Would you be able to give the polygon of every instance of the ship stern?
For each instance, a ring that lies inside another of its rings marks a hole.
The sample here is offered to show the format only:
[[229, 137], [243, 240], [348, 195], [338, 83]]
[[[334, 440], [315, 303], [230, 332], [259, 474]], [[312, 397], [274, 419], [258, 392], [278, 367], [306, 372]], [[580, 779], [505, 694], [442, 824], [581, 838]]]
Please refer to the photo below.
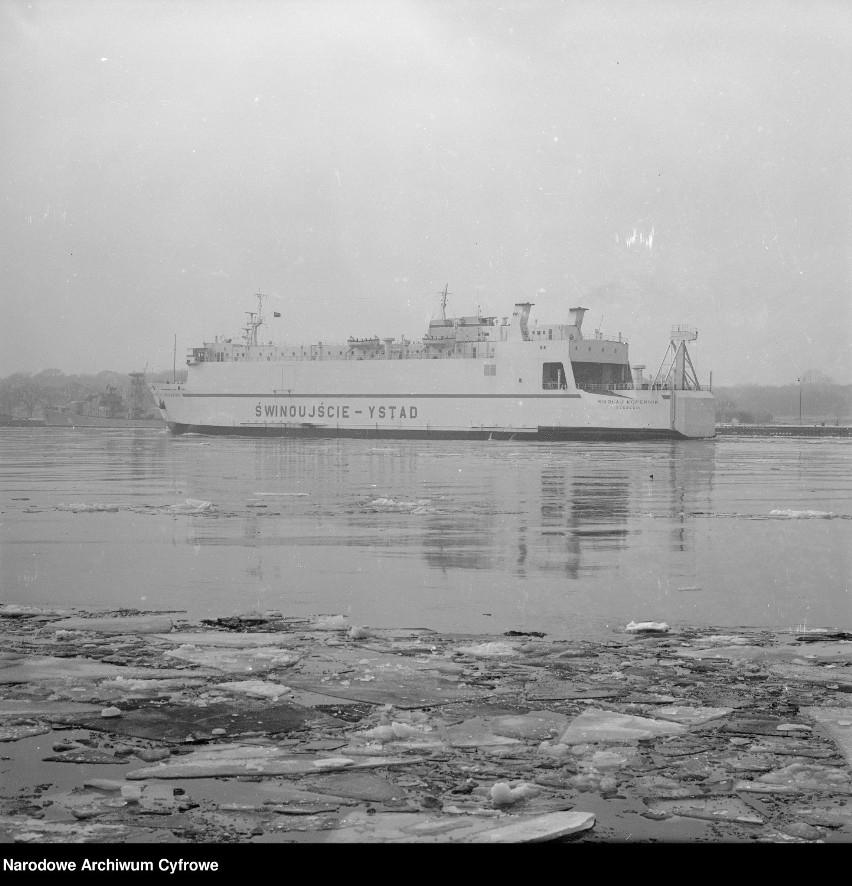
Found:
[[710, 391], [696, 390], [672, 390], [672, 430], [682, 437], [691, 438], [711, 438], [715, 436], [715, 398]]

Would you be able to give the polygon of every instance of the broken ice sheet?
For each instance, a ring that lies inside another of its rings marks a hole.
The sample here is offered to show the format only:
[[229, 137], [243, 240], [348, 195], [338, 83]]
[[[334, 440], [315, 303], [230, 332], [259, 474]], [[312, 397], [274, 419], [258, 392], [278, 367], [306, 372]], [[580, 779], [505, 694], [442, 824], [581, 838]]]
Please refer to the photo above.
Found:
[[816, 663], [800, 664], [773, 663], [768, 668], [769, 676], [774, 680], [797, 683], [805, 687], [810, 686], [822, 688], [831, 691], [841, 690], [846, 693], [852, 692], [852, 667], [846, 666], [831, 668], [816, 666]]
[[93, 765], [113, 765], [124, 762], [122, 758], [117, 757], [112, 753], [86, 748], [78, 748], [65, 751], [61, 753], [48, 755], [41, 759], [46, 762]]
[[149, 839], [151, 832], [141, 828], [121, 825], [83, 822], [69, 823], [34, 819], [20, 818], [13, 816], [0, 816], [0, 832], [4, 831], [11, 834], [15, 843], [39, 844], [68, 843], [122, 843]]
[[353, 626], [347, 617], [340, 615], [332, 615], [328, 616], [319, 616], [312, 619], [308, 625], [308, 630], [321, 631], [347, 631]]
[[327, 842], [338, 843], [467, 843], [471, 842], [506, 843], [540, 842], [557, 839], [594, 827], [595, 815], [587, 812], [553, 812], [537, 816], [501, 816], [495, 820], [463, 815], [455, 816], [435, 816], [427, 814], [391, 813], [368, 814], [359, 810], [348, 815], [341, 820], [339, 828], [329, 831], [324, 835]]
[[635, 747], [629, 746], [624, 747], [611, 747], [606, 750], [595, 750], [589, 758], [583, 757], [581, 763], [586, 764], [597, 770], [619, 769], [631, 762], [637, 756], [637, 751]]
[[832, 512], [828, 512], [816, 510], [775, 509], [769, 512], [769, 517], [793, 519], [833, 519], [836, 515]]
[[375, 803], [402, 802], [407, 798], [407, 792], [389, 779], [379, 773], [358, 771], [360, 772], [344, 772], [303, 779], [302, 785], [322, 795], [340, 797]]
[[837, 747], [845, 756], [848, 764], [852, 767], [852, 707], [843, 708], [839, 707], [808, 707], [802, 709], [802, 713], [816, 721], [826, 730]]
[[425, 813], [395, 812], [382, 812], [370, 814], [363, 810], [356, 810], [344, 816], [340, 821], [338, 827], [323, 834], [324, 842], [335, 843], [443, 843], [464, 842], [480, 831], [493, 826], [493, 822], [465, 815], [442, 816]]
[[686, 730], [685, 726], [675, 723], [655, 720], [650, 718], [633, 716], [600, 709], [589, 709], [573, 719], [560, 739], [563, 744], [576, 744], [607, 741], [617, 742], [650, 738], [658, 736], [683, 734]]
[[403, 741], [413, 739], [434, 739], [435, 735], [430, 735], [432, 727], [426, 723], [415, 725], [395, 720], [391, 722], [382, 722], [376, 726], [364, 729], [352, 734], [352, 738], [367, 741], [388, 742]]
[[568, 680], [557, 680], [542, 678], [533, 683], [527, 683], [524, 689], [524, 696], [530, 700], [562, 700], [611, 698], [621, 694], [621, 690], [609, 689], [580, 684], [576, 681]]
[[634, 781], [634, 789], [644, 797], [651, 798], [664, 798], [689, 797], [695, 793], [695, 789], [692, 785], [686, 786], [676, 779], [661, 775], [656, 774], [637, 777]]
[[38, 620], [51, 617], [56, 618], [69, 615], [70, 611], [55, 608], [39, 607], [16, 604], [2, 603], [0, 606], [0, 617], [20, 619], [27, 619], [32, 618]]
[[852, 794], [852, 779], [848, 773], [839, 768], [815, 763], [793, 763], [789, 765], [765, 774], [758, 777], [757, 782], [764, 785], [776, 785], [810, 791], [824, 791], [839, 794]]
[[724, 763], [726, 768], [735, 772], [767, 772], [772, 770], [774, 760], [772, 756], [768, 754], [745, 753], [732, 755], [726, 757]]
[[231, 649], [208, 647], [200, 648], [194, 645], [186, 644], [163, 653], [167, 656], [222, 671], [234, 673], [262, 673], [278, 668], [289, 668], [300, 660], [300, 655], [281, 649], [266, 647], [247, 649]]
[[84, 618], [80, 617], [66, 618], [46, 625], [47, 629], [69, 631], [89, 631], [104, 634], [155, 634], [170, 631], [173, 623], [171, 619], [165, 616], [147, 615], [140, 616], [102, 617]]
[[267, 698], [276, 702], [280, 696], [290, 693], [290, 687], [283, 684], [268, 680], [241, 680], [216, 684], [216, 690], [228, 692], [237, 695], [244, 695], [256, 698]]
[[280, 647], [292, 642], [292, 638], [286, 634], [270, 632], [242, 633], [232, 633], [214, 630], [209, 631], [180, 631], [155, 635], [154, 639], [173, 645], [182, 646], [233, 648], [246, 649], [271, 646]]
[[49, 727], [34, 723], [25, 723], [5, 722], [0, 724], [0, 742], [10, 742], [43, 734], [48, 734], [51, 730]]
[[183, 755], [168, 762], [127, 772], [125, 777], [130, 780], [149, 779], [240, 777], [258, 775], [299, 775], [345, 769], [363, 769], [402, 766], [409, 766], [417, 758], [405, 757], [364, 757], [354, 758], [339, 756], [333, 757], [291, 753], [277, 746], [265, 746], [232, 744], [224, 746], [215, 746]]
[[399, 708], [416, 708], [481, 697], [487, 691], [469, 689], [461, 686], [455, 675], [444, 675], [437, 670], [447, 660], [439, 657], [421, 659], [409, 656], [356, 648], [341, 648], [325, 649], [304, 658], [293, 672], [287, 675], [287, 683], [292, 687], [335, 697], [381, 704], [389, 704]]
[[649, 809], [669, 814], [705, 820], [759, 825], [763, 824], [763, 818], [757, 815], [753, 809], [741, 800], [735, 797], [712, 797], [710, 798], [693, 798], [662, 800], [656, 800], [648, 804]]
[[669, 627], [666, 622], [636, 622], [632, 621], [624, 627], [624, 631], [632, 633], [669, 633]]
[[363, 512], [368, 513], [406, 513], [414, 515], [421, 515], [438, 513], [437, 509], [431, 505], [431, 499], [421, 499], [414, 501], [399, 501], [389, 498], [378, 498], [363, 506]]
[[213, 508], [213, 503], [207, 500], [191, 499], [186, 499], [184, 503], [180, 503], [164, 506], [161, 509], [169, 513], [180, 514], [198, 514], [206, 512]]
[[99, 715], [101, 707], [96, 705], [65, 701], [41, 701], [26, 699], [0, 699], [0, 721], [10, 718], [37, 718], [49, 721], [61, 722], [70, 717], [84, 715]]
[[750, 645], [737, 642], [731, 645], [696, 646], [675, 650], [675, 656], [698, 659], [763, 660], [773, 662], [796, 662], [802, 664], [815, 664], [833, 662], [840, 664], [852, 662], [852, 643], [836, 642], [821, 642], [817, 641], [803, 646], [793, 643], [768, 646]]
[[190, 736], [195, 740], [209, 739], [215, 736], [214, 730], [222, 729], [229, 736], [251, 733], [277, 734], [299, 729], [308, 721], [317, 724], [336, 724], [336, 720], [319, 712], [307, 710], [290, 704], [238, 700], [207, 703], [203, 705], [148, 705], [132, 710], [124, 711], [120, 718], [105, 720], [99, 716], [76, 716], [70, 721], [89, 729], [171, 743], [185, 742]]
[[165, 695], [177, 695], [189, 689], [198, 688], [207, 684], [203, 678], [129, 679], [120, 675], [112, 680], [104, 680], [99, 683], [97, 689], [99, 697], [104, 697], [104, 693], [109, 693], [118, 698], [150, 698]]
[[288, 805], [309, 804], [314, 805], [328, 802], [332, 799], [337, 805], [350, 806], [356, 805], [359, 801], [350, 797], [346, 797], [332, 794], [330, 790], [321, 790], [315, 791], [307, 789], [306, 782], [299, 782], [299, 788], [282, 779], [265, 778], [261, 781], [251, 783], [252, 796], [258, 798], [264, 805]]
[[102, 503], [94, 503], [90, 504], [79, 502], [77, 503], [71, 503], [67, 504], [61, 503], [55, 506], [55, 510], [62, 511], [69, 511], [75, 513], [86, 513], [119, 512], [119, 506], [114, 504]]
[[565, 715], [548, 711], [532, 711], [525, 714], [493, 717], [490, 721], [490, 729], [495, 735], [531, 741], [541, 741], [561, 736], [570, 722], [570, 718]]
[[452, 747], [461, 748], [492, 748], [523, 747], [523, 743], [518, 738], [495, 734], [493, 727], [493, 719], [485, 717], [474, 717], [457, 724], [449, 725], [446, 730], [447, 740]]
[[472, 645], [456, 647], [455, 651], [459, 653], [476, 657], [488, 658], [495, 657], [510, 657], [520, 654], [519, 644], [506, 641], [491, 641]]
[[383, 745], [391, 744], [389, 751], [396, 752], [400, 751], [420, 753], [445, 749], [440, 733], [441, 722], [427, 714], [416, 710], [403, 710], [393, 711], [390, 705], [378, 710], [378, 722], [376, 722], [375, 712], [361, 719], [358, 730], [347, 732], [348, 745], [340, 752], [361, 755], [380, 752]]
[[[187, 670], [134, 667], [118, 667], [114, 664], [80, 658], [64, 658], [49, 656], [30, 656], [23, 661], [0, 670], [0, 684], [22, 683], [32, 685], [47, 681], [51, 687], [84, 684], [89, 681], [115, 678], [118, 673], [128, 679], [161, 679], [175, 677], [187, 678]], [[194, 671], [192, 676], [198, 676], [200, 672]]]
[[592, 828], [596, 822], [594, 813], [573, 810], [565, 812], [554, 812], [539, 816], [523, 819], [518, 818], [510, 823], [481, 831], [469, 841], [476, 843], [529, 843], [553, 840]]
[[87, 781], [85, 787], [50, 794], [53, 808], [70, 811], [77, 819], [87, 819], [133, 804], [137, 805], [139, 811], [150, 813], [167, 813], [179, 811], [179, 807], [185, 800], [184, 796], [176, 797], [174, 788], [169, 785], [153, 783], [147, 784], [128, 784], [119, 782], [113, 783], [107, 779], [92, 779]]
[[526, 782], [517, 782], [513, 785], [508, 782], [497, 782], [491, 788], [489, 794], [494, 805], [500, 807], [509, 806], [537, 796], [542, 792], [543, 788]]
[[726, 716], [732, 712], [732, 708], [697, 707], [680, 705], [670, 705], [655, 708], [654, 713], [655, 718], [674, 722], [689, 726], [700, 725]]

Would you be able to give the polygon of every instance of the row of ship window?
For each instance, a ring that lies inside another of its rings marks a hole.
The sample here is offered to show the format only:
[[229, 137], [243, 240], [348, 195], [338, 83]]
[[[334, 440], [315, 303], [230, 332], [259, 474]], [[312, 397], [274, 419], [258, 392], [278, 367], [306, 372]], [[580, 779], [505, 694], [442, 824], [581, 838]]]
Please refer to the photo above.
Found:
[[[223, 354], [215, 354], [214, 362], [223, 362]], [[205, 356], [200, 353], [197, 357], [198, 362], [205, 362]], [[476, 358], [477, 354], [477, 350], [474, 346], [472, 349], [472, 357]], [[351, 353], [339, 350], [336, 356], [344, 356], [344, 353]], [[322, 356], [333, 356], [333, 352], [323, 352]], [[236, 353], [233, 359], [239, 360], [242, 355]], [[301, 351], [298, 356], [308, 356], [307, 352]], [[293, 350], [290, 355], [294, 358], [297, 354]], [[266, 360], [271, 361], [272, 355], [267, 355]], [[369, 354], [371, 359], [375, 358], [377, 354]], [[592, 352], [592, 346], [588, 345], [588, 351]], [[552, 331], [548, 330], [551, 334], [547, 337], [552, 339]], [[604, 353], [605, 347], [601, 345], [601, 351]], [[544, 331], [537, 331], [536, 334], [542, 334]], [[384, 358], [384, 354], [380, 354], [380, 358]], [[312, 359], [317, 355], [311, 354]], [[412, 353], [420, 353], [418, 350]], [[401, 352], [398, 358], [402, 358]], [[495, 374], [487, 372], [485, 374]], [[362, 356], [357, 359], [363, 359]]]

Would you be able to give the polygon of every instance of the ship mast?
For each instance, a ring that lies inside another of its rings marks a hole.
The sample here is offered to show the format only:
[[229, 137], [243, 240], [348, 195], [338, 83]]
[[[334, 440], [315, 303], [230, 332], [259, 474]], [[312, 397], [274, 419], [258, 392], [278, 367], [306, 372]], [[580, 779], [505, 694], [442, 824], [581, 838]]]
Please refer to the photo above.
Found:
[[258, 301], [258, 308], [256, 312], [246, 312], [249, 318], [245, 331], [245, 337], [247, 346], [257, 346], [258, 342], [257, 330], [264, 323], [262, 311], [262, 307], [263, 299], [270, 296], [259, 292], [255, 294]]

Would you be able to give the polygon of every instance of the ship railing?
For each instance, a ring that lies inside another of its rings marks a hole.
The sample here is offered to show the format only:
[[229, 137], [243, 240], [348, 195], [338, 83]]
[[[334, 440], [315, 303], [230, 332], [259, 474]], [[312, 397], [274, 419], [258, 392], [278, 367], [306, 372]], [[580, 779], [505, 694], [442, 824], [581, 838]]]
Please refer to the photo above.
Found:
[[[712, 385], [701, 385], [691, 383], [676, 389], [681, 390], [712, 392]], [[643, 388], [646, 390], [671, 390], [673, 386], [669, 383], [646, 383]]]
[[[592, 393], [604, 393], [613, 391], [634, 390], [638, 388], [633, 382], [613, 383], [587, 383], [581, 382], [577, 384], [577, 388]], [[648, 389], [649, 386], [645, 385], [643, 389]]]
[[357, 361], [368, 360], [378, 362], [388, 360], [465, 359], [494, 359], [494, 347], [489, 343], [476, 341], [458, 343], [458, 347], [443, 348], [439, 350], [427, 347], [393, 347], [389, 356], [383, 348], [348, 346], [340, 346], [340, 353], [332, 350], [338, 346], [325, 346], [321, 352], [315, 345], [307, 346], [298, 346], [295, 351], [284, 348], [271, 352], [267, 350], [257, 353], [252, 349], [247, 353], [224, 353], [221, 360], [211, 353], [202, 356], [189, 354], [186, 361], [187, 366], [194, 366], [204, 362], [222, 362], [263, 363], [271, 360], [291, 362], [332, 361]]
[[578, 341], [601, 341], [628, 344], [628, 339], [620, 334], [617, 336], [605, 336], [600, 333], [596, 332], [591, 336], [584, 336]]
[[[636, 384], [631, 382], [619, 383], [606, 383], [602, 384], [586, 383], [577, 383], [577, 388], [592, 393], [605, 393], [615, 391], [628, 391], [633, 390], [656, 391], [663, 391], [672, 390], [671, 385], [647, 382]], [[711, 391], [710, 385], [691, 385], [687, 390], [706, 391]]]

